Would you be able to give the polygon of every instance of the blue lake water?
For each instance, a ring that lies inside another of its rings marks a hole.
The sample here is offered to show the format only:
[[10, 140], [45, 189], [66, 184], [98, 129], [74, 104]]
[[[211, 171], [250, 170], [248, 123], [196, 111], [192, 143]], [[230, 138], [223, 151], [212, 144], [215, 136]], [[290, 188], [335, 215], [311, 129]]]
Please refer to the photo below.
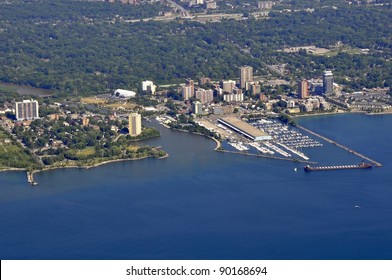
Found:
[[[87, 170], [77, 169], [65, 169], [39, 173], [35, 177], [40, 186], [33, 188], [27, 184], [25, 172], [0, 173], [0, 259], [392, 259], [392, 178], [390, 146], [392, 142], [392, 115], [378, 116], [351, 114], [305, 118], [299, 120], [302, 125], [381, 162], [385, 166], [368, 170], [352, 170], [304, 173], [303, 164], [214, 152], [215, 143], [203, 137], [172, 131], [159, 126], [163, 136], [145, 142], [154, 145], [160, 145], [171, 155], [163, 160], [150, 159], [115, 163]], [[303, 150], [312, 160], [322, 164], [358, 164], [362, 159], [325, 142], [323, 147]]]

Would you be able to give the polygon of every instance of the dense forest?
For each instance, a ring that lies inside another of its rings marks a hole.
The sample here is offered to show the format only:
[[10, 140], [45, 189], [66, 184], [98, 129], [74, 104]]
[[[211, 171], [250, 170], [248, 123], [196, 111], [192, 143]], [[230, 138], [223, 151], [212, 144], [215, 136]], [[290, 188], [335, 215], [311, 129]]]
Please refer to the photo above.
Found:
[[[29, 22], [46, 21], [75, 21], [84, 20], [88, 21], [95, 20], [112, 20], [120, 17], [126, 19], [137, 19], [150, 17], [158, 15], [160, 11], [169, 11], [170, 9], [158, 3], [153, 4], [127, 5], [116, 2], [112, 3], [71, 0], [47, 0], [23, 1], [0, 1], [1, 9], [1, 21], [18, 22], [25, 21]], [[2, 2], [9, 4], [2, 4]]]
[[[205, 24], [181, 19], [165, 22], [152, 21], [131, 23], [114, 19], [116, 14], [126, 18], [143, 17], [158, 14], [159, 6], [151, 5], [136, 6], [95, 2], [41, 0], [37, 1], [20, 1], [14, 4], [0, 4], [0, 80], [56, 90], [58, 94], [85, 95], [103, 93], [115, 88], [138, 88], [141, 80], [150, 79], [160, 83], [178, 83], [189, 77], [209, 76], [214, 79], [238, 77], [238, 67], [245, 64], [253, 66], [257, 75], [271, 74], [267, 66], [275, 64], [287, 64], [288, 73], [286, 78], [317, 77], [326, 69], [333, 69], [337, 81], [355, 89], [364, 87], [387, 86], [392, 85], [392, 25], [390, 19], [392, 15], [392, 6], [359, 6], [349, 5], [340, 0], [324, 1], [330, 3], [337, 2], [338, 7], [326, 6], [322, 3], [313, 10], [286, 11], [275, 9], [266, 20], [226, 20]], [[311, 45], [328, 48], [339, 43], [353, 49], [369, 49], [366, 55], [341, 51], [329, 56], [315, 56], [305, 52], [287, 53], [281, 51], [284, 47]]]

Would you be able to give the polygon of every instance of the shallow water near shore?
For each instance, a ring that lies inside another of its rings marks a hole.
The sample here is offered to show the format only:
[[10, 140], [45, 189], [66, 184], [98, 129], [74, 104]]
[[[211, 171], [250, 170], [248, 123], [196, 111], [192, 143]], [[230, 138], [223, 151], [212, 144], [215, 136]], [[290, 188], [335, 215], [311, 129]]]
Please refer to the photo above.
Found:
[[[392, 141], [392, 116], [368, 116], [360, 114], [311, 117], [300, 119], [300, 124], [382, 163], [384, 167], [367, 170], [352, 170], [303, 173], [303, 164], [214, 152], [215, 142], [203, 137], [170, 130], [157, 125], [163, 135], [159, 138], [145, 141], [146, 144], [161, 146], [171, 156], [162, 160], [148, 159], [137, 161], [119, 162], [90, 169], [61, 169], [39, 173], [34, 176], [40, 185], [34, 188], [27, 184], [25, 172], [12, 172], [0, 173], [0, 225], [0, 259], [392, 259], [392, 229], [392, 176], [389, 146]], [[358, 164], [362, 159], [323, 141], [325, 147], [302, 150], [320, 164]]]

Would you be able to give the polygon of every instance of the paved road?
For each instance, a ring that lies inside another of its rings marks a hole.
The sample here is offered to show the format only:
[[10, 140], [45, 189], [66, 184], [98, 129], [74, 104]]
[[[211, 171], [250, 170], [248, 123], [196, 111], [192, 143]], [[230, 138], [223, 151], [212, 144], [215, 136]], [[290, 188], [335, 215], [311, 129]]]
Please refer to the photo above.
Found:
[[179, 5], [175, 2], [171, 0], [166, 0], [166, 2], [167, 2], [174, 7], [181, 11], [181, 16], [184, 17], [190, 17], [190, 13], [183, 7]]

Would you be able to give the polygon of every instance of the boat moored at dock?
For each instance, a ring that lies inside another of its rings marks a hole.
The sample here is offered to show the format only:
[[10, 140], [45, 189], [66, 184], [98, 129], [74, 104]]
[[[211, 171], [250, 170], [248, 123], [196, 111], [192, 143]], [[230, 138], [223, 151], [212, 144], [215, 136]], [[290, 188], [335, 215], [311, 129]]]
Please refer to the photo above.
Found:
[[371, 168], [372, 166], [372, 164], [363, 162], [362, 163], [355, 165], [345, 165], [327, 166], [313, 166], [307, 165], [304, 167], [304, 171], [322, 171], [335, 170], [354, 169], [364, 169]]

